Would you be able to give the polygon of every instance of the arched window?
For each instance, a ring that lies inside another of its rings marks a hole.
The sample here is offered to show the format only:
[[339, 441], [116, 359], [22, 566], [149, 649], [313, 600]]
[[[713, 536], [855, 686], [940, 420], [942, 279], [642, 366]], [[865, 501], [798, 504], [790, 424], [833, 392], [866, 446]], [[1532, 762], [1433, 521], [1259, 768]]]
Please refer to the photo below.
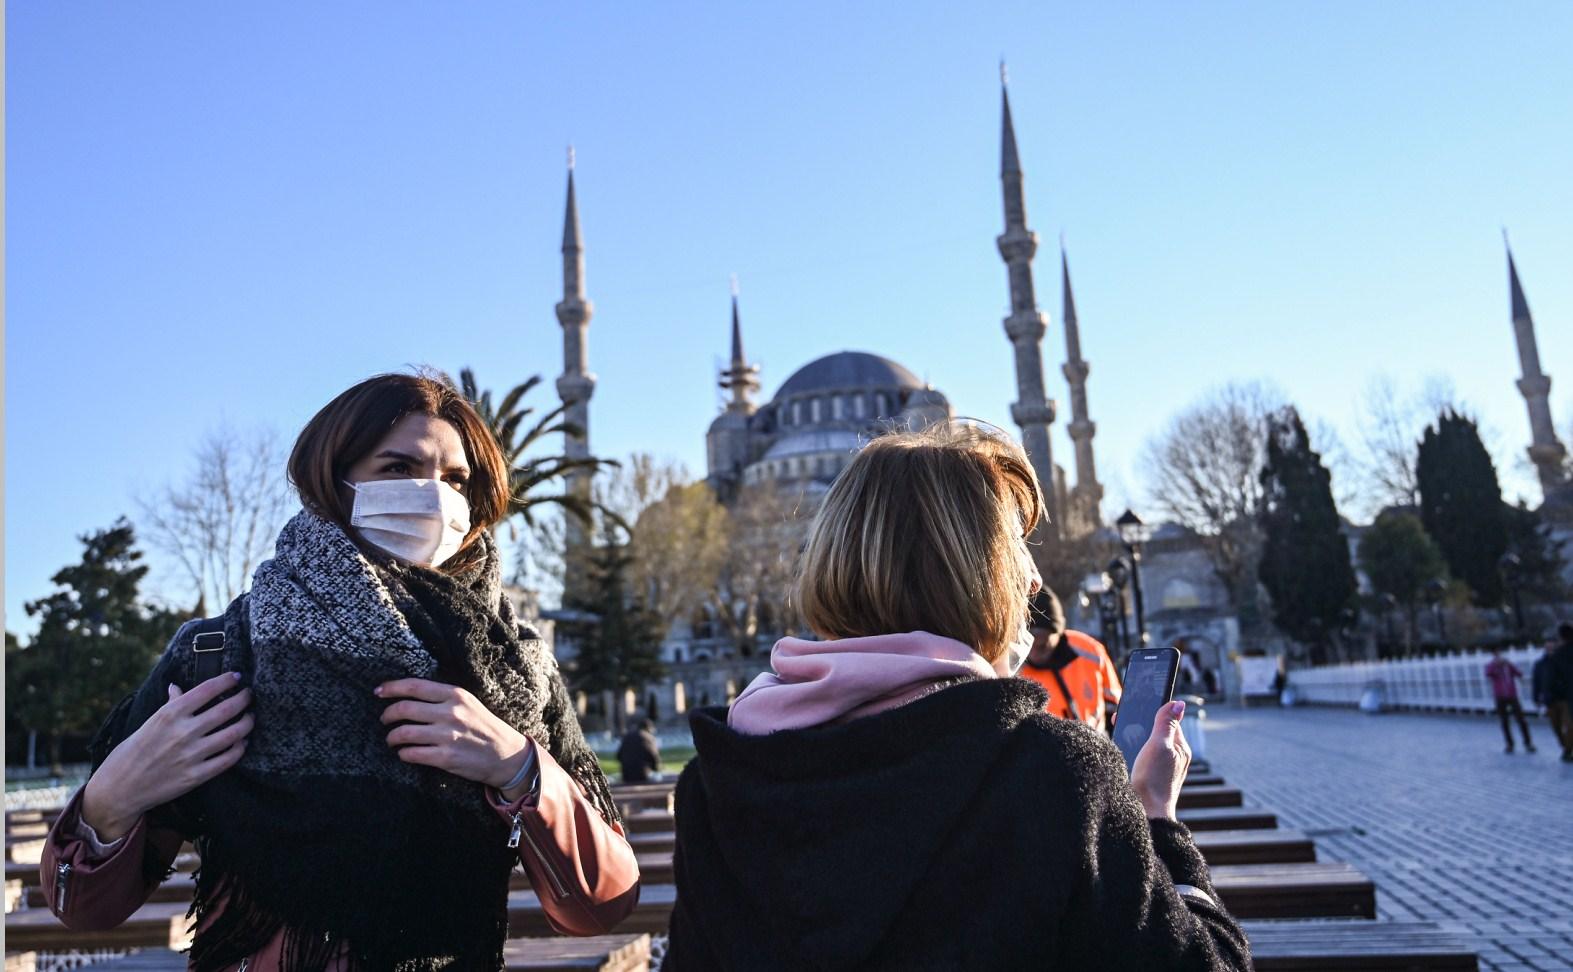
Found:
[[810, 401], [810, 422], [817, 423], [821, 421], [821, 410], [822, 404], [821, 399], [816, 397]]
[[853, 397], [853, 414], [856, 419], [866, 419], [867, 403], [864, 395], [858, 394]]
[[802, 423], [802, 401], [793, 401], [791, 411], [791, 424], [798, 425]]
[[875, 394], [876, 417], [886, 417], [889, 413], [889, 408], [888, 399], [884, 392], [880, 392]]
[[831, 417], [835, 420], [840, 420], [844, 418], [844, 400], [842, 395], [838, 394], [832, 396], [831, 401]]

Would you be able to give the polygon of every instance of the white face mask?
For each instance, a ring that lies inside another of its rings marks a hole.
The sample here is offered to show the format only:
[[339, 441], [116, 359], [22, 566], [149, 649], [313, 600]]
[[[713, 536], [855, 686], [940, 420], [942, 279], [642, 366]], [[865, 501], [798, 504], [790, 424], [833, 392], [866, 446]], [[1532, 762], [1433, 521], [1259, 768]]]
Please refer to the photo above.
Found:
[[1025, 662], [1032, 649], [1034, 638], [1027, 624], [1024, 620], [1015, 638], [992, 664], [996, 672], [1002, 677], [1010, 677], [1015, 675]]
[[[1014, 639], [991, 665], [1001, 677], [1013, 677], [1026, 661], [1034, 642], [1034, 637], [1030, 629], [1027, 618], [1023, 617]], [[1034, 586], [1041, 586], [1041, 579], [1024, 537], [1017, 545], [1017, 552], [1023, 573], [1029, 580], [1029, 599], [1034, 592]]]
[[397, 479], [345, 484], [356, 491], [350, 523], [366, 541], [406, 562], [431, 567], [440, 566], [458, 551], [471, 526], [469, 505], [465, 497], [448, 483], [426, 479]]

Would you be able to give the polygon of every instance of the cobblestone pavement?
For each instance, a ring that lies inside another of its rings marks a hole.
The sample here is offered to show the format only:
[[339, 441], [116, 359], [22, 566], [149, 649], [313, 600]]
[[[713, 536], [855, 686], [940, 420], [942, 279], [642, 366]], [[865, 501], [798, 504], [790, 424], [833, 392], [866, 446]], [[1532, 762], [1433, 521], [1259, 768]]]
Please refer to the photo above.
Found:
[[1548, 725], [1540, 718], [1529, 721], [1539, 753], [1506, 755], [1495, 717], [1397, 712], [1373, 716], [1342, 708], [1249, 708], [1209, 708], [1206, 726], [1208, 754], [1213, 770], [1244, 791], [1246, 802], [1277, 811], [1282, 825], [1306, 831], [1315, 839], [1320, 859], [1350, 861], [1376, 881], [1379, 918], [1435, 921], [1479, 949], [1482, 970], [1573, 970], [1573, 764], [1560, 762]]

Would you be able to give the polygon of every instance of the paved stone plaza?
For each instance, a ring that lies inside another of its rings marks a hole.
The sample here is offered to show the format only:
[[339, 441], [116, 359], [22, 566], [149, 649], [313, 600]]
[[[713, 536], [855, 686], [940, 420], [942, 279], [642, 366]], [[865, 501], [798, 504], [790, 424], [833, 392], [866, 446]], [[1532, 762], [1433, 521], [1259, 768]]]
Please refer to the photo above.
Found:
[[1282, 826], [1303, 830], [1315, 838], [1320, 858], [1353, 862], [1376, 881], [1379, 918], [1433, 920], [1453, 931], [1479, 949], [1484, 970], [1573, 970], [1573, 765], [1557, 760], [1557, 748], [1544, 719], [1529, 722], [1539, 753], [1506, 755], [1495, 717], [1407, 713], [1369, 716], [1349, 708], [1216, 708], [1208, 710], [1207, 751], [1214, 770], [1245, 791], [1246, 802], [1278, 811]]

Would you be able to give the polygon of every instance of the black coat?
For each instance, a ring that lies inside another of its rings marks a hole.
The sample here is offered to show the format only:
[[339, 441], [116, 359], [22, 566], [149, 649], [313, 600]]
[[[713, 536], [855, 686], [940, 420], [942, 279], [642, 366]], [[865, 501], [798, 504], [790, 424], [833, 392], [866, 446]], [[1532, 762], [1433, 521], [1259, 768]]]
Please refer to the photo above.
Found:
[[1183, 825], [1148, 821], [1127, 780], [1123, 759], [1110, 740], [1079, 723], [1047, 715], [1043, 689], [1020, 678], [965, 682], [899, 708], [837, 726], [746, 736], [728, 729], [723, 708], [701, 709], [690, 716], [698, 756], [683, 771], [677, 787], [676, 900], [665, 970], [784, 969], [1250, 969], [1248, 949], [1240, 929], [1223, 909], [1174, 890], [1177, 882], [1212, 892], [1205, 864]]
[[617, 754], [621, 769], [622, 782], [627, 783], [648, 782], [652, 774], [659, 771], [661, 765], [659, 745], [653, 734], [640, 729], [634, 729], [625, 734], [620, 743]]

